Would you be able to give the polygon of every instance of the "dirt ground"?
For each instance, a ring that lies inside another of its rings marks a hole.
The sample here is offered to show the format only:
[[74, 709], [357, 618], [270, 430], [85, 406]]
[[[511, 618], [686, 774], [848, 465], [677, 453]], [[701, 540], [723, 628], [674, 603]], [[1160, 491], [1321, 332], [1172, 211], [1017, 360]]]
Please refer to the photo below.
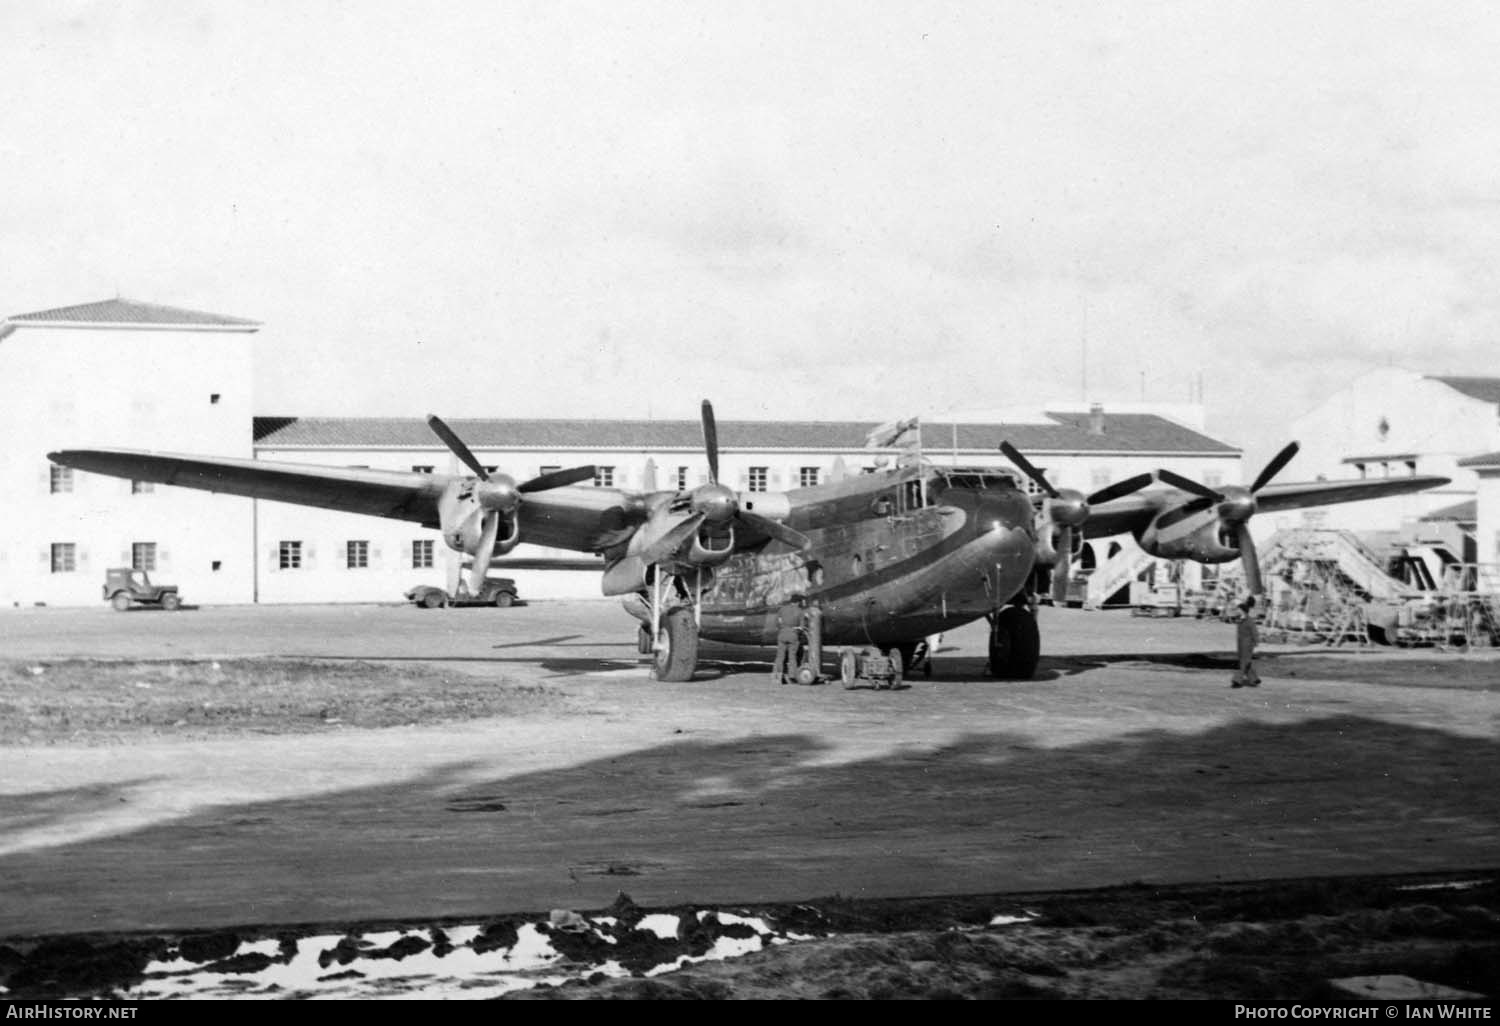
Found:
[[[981, 627], [947, 637], [934, 675], [897, 692], [771, 686], [765, 652], [709, 648], [698, 680], [664, 685], [646, 679], [625, 614], [604, 602], [434, 611], [392, 606], [207, 609], [176, 614], [18, 609], [0, 615], [0, 979], [45, 989], [71, 977], [49, 960], [72, 950], [74, 966], [201, 932], [352, 929], [355, 923], [417, 924], [608, 908], [624, 890], [644, 909], [734, 906], [785, 919], [801, 906], [819, 910], [818, 937], [659, 976], [541, 988], [530, 996], [1302, 996], [1322, 993], [1331, 976], [1399, 973], [1494, 995], [1497, 854], [1500, 850], [1500, 663], [1491, 653], [1267, 647], [1261, 689], [1231, 690], [1233, 629], [1222, 624], [1043, 609], [1044, 661], [1035, 682], [996, 682], [985, 678]], [[990, 927], [993, 911], [1048, 900], [1043, 917]]]

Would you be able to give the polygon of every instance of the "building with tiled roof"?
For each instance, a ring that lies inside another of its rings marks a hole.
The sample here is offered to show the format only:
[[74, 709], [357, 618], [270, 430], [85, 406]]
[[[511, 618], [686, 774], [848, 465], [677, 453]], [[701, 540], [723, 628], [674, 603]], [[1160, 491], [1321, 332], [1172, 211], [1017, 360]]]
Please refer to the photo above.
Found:
[[8, 316], [0, 323], [0, 479], [6, 483], [5, 531], [0, 533], [0, 604], [92, 605], [98, 602], [106, 568], [138, 565], [182, 585], [185, 598], [192, 603], [250, 602], [254, 597], [253, 508], [239, 499], [87, 475], [49, 464], [45, 453], [64, 447], [112, 447], [250, 457], [254, 370], [252, 346], [260, 325], [254, 320], [121, 298]]

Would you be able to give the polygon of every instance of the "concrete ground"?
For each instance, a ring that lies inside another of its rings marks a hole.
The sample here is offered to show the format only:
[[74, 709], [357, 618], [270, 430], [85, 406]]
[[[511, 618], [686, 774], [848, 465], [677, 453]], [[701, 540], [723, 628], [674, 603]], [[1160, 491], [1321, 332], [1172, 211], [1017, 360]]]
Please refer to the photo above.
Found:
[[767, 652], [708, 647], [698, 679], [678, 685], [649, 681], [634, 646], [634, 623], [612, 602], [425, 611], [406, 606], [240, 607], [166, 613], [36, 609], [0, 611], [0, 655], [8, 659], [291, 657], [328, 660], [421, 661], [448, 671], [555, 689], [566, 697], [552, 711], [516, 718], [325, 733], [83, 747], [0, 747], [0, 938], [99, 930], [180, 930], [214, 926], [440, 918], [607, 905], [621, 890], [647, 906], [1087, 888], [1129, 882], [1176, 883], [1494, 867], [1500, 848], [1500, 664], [1489, 653], [1347, 652], [1334, 671], [1287, 646], [1269, 650], [1261, 689], [1231, 690], [1233, 628], [1224, 624], [1044, 608], [1042, 666], [1034, 682], [986, 679], [982, 623], [948, 636], [935, 675], [899, 692], [771, 685]]

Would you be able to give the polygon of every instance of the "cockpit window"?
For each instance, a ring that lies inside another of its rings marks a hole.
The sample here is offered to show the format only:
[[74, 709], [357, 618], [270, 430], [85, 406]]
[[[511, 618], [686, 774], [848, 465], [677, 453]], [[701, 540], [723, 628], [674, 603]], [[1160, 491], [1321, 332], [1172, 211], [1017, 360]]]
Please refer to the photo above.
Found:
[[996, 488], [1016, 487], [1016, 481], [1011, 475], [1000, 471], [959, 470], [942, 473], [945, 485], [950, 488], [970, 490], [982, 490]]

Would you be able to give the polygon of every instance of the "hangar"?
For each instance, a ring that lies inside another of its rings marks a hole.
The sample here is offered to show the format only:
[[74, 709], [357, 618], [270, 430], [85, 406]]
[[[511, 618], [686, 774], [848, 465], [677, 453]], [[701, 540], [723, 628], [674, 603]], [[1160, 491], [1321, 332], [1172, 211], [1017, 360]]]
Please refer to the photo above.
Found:
[[[453, 470], [450, 455], [421, 419], [257, 416], [252, 392], [254, 320], [116, 298], [9, 317], [0, 323], [0, 380], [7, 384], [0, 408], [0, 480], [10, 481], [10, 525], [0, 542], [0, 605], [97, 605], [106, 567], [137, 566], [178, 584], [189, 603], [391, 602], [416, 583], [442, 583], [458, 566], [436, 532], [400, 522], [125, 481], [53, 467], [44, 453], [62, 447], [126, 448], [424, 472]], [[1005, 439], [1019, 448], [1059, 486], [1091, 491], [1127, 476], [1164, 467], [1211, 485], [1240, 483], [1241, 451], [1202, 432], [1200, 408], [1114, 410], [1061, 403], [990, 423], [921, 423], [921, 445], [926, 458], [966, 465], [1007, 466], [997, 447]], [[598, 465], [598, 485], [638, 489], [696, 486], [706, 474], [698, 420], [456, 419], [449, 421], [486, 465], [521, 478], [580, 462]], [[873, 410], [871, 422], [721, 420], [722, 479], [745, 491], [785, 490], [868, 469], [900, 453], [866, 447], [873, 420], [912, 411]], [[522, 545], [509, 555], [523, 597], [596, 597], [600, 591], [597, 571], [537, 567], [575, 555]], [[1090, 591], [1118, 590], [1153, 561], [1131, 544], [1104, 539], [1090, 542], [1078, 565], [1095, 571]]]

